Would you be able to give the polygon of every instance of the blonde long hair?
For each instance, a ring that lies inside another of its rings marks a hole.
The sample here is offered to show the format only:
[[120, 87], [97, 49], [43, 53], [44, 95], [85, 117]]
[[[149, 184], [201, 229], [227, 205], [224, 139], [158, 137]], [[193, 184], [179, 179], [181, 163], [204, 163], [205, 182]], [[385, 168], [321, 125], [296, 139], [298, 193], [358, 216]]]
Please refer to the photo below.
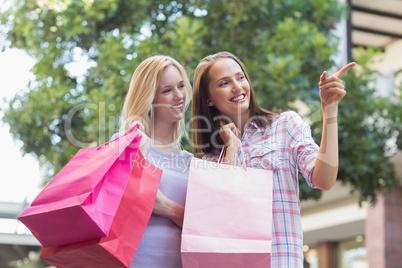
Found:
[[[135, 121], [139, 121], [143, 124], [145, 134], [151, 138], [152, 103], [156, 94], [157, 88], [163, 72], [168, 66], [174, 66], [179, 72], [183, 80], [186, 92], [186, 97], [184, 111], [186, 110], [191, 100], [192, 90], [191, 85], [188, 79], [186, 71], [180, 63], [171, 57], [163, 55], [155, 55], [144, 60], [136, 69], [131, 79], [130, 86], [123, 105], [120, 126], [121, 124], [121, 131], [126, 131], [130, 129]], [[176, 125], [174, 136], [175, 143], [180, 146], [180, 141], [185, 132], [184, 117]]]

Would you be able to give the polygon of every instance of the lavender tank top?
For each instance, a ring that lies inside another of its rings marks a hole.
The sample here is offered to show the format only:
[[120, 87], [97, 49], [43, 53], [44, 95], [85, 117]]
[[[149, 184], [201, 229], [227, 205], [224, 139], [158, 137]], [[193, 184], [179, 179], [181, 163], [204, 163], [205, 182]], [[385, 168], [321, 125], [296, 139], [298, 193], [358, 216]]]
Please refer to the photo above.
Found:
[[[132, 263], [130, 267], [141, 268], [177, 268], [182, 267], [180, 251], [181, 245], [181, 233], [182, 229], [172, 222], [169, 218], [152, 213], [151, 217], [142, 238]], [[180, 154], [169, 154], [152, 148], [146, 158], [149, 162], [163, 170], [161, 179], [159, 189], [166, 197], [183, 206], [185, 205], [189, 168], [192, 154], [182, 150]]]

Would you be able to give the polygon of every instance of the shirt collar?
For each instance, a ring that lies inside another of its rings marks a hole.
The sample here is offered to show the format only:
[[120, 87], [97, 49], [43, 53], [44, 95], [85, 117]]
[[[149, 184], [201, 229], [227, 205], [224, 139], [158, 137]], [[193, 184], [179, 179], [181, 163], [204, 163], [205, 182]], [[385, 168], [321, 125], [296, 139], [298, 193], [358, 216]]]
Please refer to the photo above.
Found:
[[248, 122], [244, 128], [244, 130], [251, 129], [257, 129], [259, 128], [255, 121], [253, 121], [255, 120]]

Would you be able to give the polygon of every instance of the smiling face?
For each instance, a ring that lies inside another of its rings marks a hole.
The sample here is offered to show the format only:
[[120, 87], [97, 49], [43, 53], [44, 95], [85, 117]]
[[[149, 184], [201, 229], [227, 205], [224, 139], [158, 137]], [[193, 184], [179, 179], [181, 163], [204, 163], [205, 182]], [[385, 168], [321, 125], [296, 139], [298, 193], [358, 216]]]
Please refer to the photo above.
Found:
[[209, 82], [208, 86], [209, 92], [208, 106], [214, 106], [219, 111], [221, 115], [228, 116], [234, 122], [238, 120], [238, 116], [242, 114], [242, 118], [248, 117], [250, 98], [250, 84], [239, 64], [231, 58], [222, 58], [215, 62], [211, 67], [209, 71]]
[[184, 111], [186, 96], [185, 84], [181, 75], [177, 68], [172, 65], [165, 68], [160, 79], [153, 102], [154, 114], [154, 119], [156, 124], [163, 122], [170, 123], [174, 123], [184, 118]]

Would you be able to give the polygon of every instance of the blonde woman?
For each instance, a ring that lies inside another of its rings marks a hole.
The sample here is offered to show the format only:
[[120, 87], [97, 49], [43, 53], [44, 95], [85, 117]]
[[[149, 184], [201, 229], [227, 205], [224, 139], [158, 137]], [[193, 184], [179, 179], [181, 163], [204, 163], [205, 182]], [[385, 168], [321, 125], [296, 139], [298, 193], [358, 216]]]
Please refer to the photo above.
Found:
[[[180, 141], [184, 131], [184, 114], [191, 98], [191, 87], [185, 69], [174, 59], [168, 56], [158, 55], [149, 57], [140, 64], [133, 74], [128, 92], [126, 96], [122, 111], [121, 132], [127, 131], [135, 124], [139, 125], [143, 133], [142, 143], [140, 149], [148, 161], [163, 170], [162, 176], [152, 215], [143, 236], [136, 253], [131, 267], [141, 268], [164, 267], [182, 267], [180, 254], [181, 230], [184, 214], [184, 206], [187, 187], [188, 169], [192, 154], [180, 149]], [[115, 134], [112, 139], [118, 136]]]

